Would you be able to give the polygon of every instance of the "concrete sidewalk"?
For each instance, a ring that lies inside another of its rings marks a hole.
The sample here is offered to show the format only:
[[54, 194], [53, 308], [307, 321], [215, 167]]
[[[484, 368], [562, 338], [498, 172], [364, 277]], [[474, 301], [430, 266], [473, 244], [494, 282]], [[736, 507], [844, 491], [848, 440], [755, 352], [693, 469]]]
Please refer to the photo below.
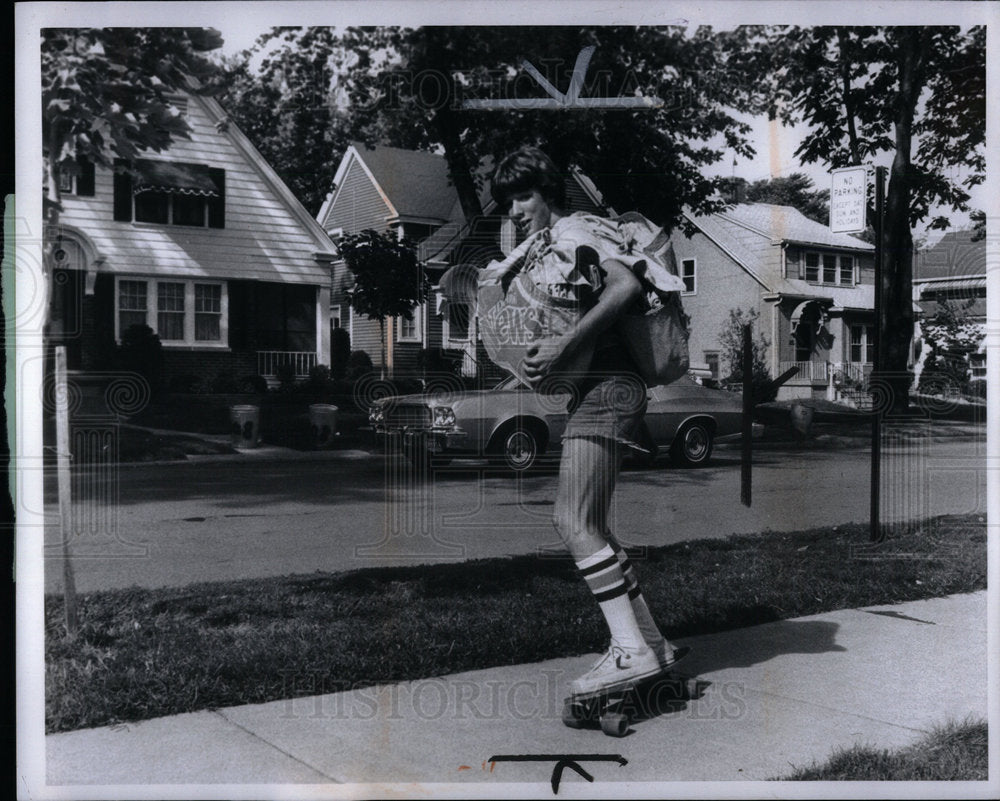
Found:
[[[126, 725], [49, 735], [46, 739], [48, 783], [65, 785], [473, 782], [500, 785], [507, 782], [541, 782], [536, 794], [548, 794], [557, 754], [622, 756], [626, 762], [579, 759], [596, 781], [667, 781], [760, 780], [787, 775], [791, 769], [827, 759], [838, 748], [862, 743], [889, 749], [908, 745], [937, 724], [987, 716], [987, 596], [982, 592], [916, 602], [840, 611], [686, 639], [694, 653], [682, 664], [685, 672], [699, 677], [698, 697], [686, 701], [665, 690], [649, 701], [647, 718], [635, 721], [626, 738], [608, 738], [598, 730], [568, 729], [559, 719], [568, 682], [591, 665], [590, 656], [495, 668], [418, 681], [175, 716]], [[543, 761], [489, 760], [510, 755], [553, 756]], [[563, 770], [562, 786], [585, 781], [571, 769]], [[310, 677], [303, 676], [298, 686], [308, 689]]]

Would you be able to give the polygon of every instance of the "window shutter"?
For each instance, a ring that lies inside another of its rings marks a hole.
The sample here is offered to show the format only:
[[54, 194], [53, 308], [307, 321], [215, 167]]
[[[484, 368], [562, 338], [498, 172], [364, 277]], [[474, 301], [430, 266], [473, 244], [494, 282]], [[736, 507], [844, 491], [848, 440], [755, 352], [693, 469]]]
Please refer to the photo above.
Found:
[[225, 170], [220, 168], [209, 168], [209, 174], [213, 181], [219, 189], [219, 197], [215, 198], [210, 198], [208, 202], [208, 226], [214, 228], [225, 228]]
[[79, 171], [76, 181], [76, 194], [79, 196], [94, 196], [95, 192], [95, 167], [93, 162], [85, 158], [81, 158], [77, 160]]
[[[114, 192], [113, 215], [114, 220], [132, 222], [132, 182], [131, 175], [127, 172], [116, 172], [114, 174]], [[116, 168], [123, 167], [126, 163], [122, 160], [116, 160], [115, 164]]]

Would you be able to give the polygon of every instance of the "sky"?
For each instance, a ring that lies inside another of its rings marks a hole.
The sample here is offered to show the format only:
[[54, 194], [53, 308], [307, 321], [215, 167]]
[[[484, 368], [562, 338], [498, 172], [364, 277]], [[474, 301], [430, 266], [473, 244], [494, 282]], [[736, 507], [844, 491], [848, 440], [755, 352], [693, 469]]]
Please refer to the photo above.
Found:
[[[737, 157], [731, 152], [725, 153], [718, 163], [704, 170], [707, 176], [737, 176], [752, 182], [757, 180], [787, 176], [797, 172], [804, 173], [811, 178], [816, 189], [829, 189], [831, 178], [827, 167], [818, 163], [801, 165], [794, 152], [809, 129], [805, 124], [786, 126], [777, 121], [770, 121], [764, 116], [735, 115], [751, 124], [752, 128], [751, 138], [757, 154], [753, 159]], [[234, 55], [252, 47], [258, 36], [270, 28], [235, 24], [218, 27], [225, 40], [222, 52], [227, 55]], [[944, 232], [926, 230], [926, 222], [938, 212], [950, 216], [953, 228], [964, 228], [970, 225], [967, 215], [943, 209], [934, 209], [928, 219], [914, 230], [914, 235], [926, 235], [927, 245], [931, 245], [942, 236]], [[985, 209], [987, 204], [984, 184], [972, 190], [972, 207]], [[891, 166], [892, 153], [883, 153], [876, 166]], [[722, 147], [722, 136], [711, 142], [711, 146]], [[263, 55], [257, 55], [251, 63], [259, 65]]]

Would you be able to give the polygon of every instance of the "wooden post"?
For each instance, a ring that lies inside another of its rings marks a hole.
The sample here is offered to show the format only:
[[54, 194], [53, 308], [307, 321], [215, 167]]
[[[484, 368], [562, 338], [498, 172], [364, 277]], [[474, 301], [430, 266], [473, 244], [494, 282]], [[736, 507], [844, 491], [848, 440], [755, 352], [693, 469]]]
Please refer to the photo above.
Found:
[[[872, 328], [874, 338], [873, 349], [873, 367], [870, 379], [877, 391], [888, 392], [887, 388], [879, 388], [877, 378], [883, 365], [881, 354], [882, 300], [883, 289], [882, 285], [884, 256], [883, 249], [885, 180], [887, 167], [875, 167], [875, 219], [874, 224], [876, 244], [874, 262], [874, 324]], [[870, 540], [874, 542], [881, 541], [883, 536], [880, 523], [880, 472], [881, 450], [881, 422], [879, 408], [873, 408], [871, 426], [870, 536]]]
[[742, 374], [743, 390], [742, 431], [741, 472], [741, 503], [750, 508], [752, 493], [752, 434], [754, 401], [753, 392], [753, 366], [752, 323], [746, 323], [743, 328]]
[[77, 603], [75, 581], [71, 556], [72, 520], [72, 505], [70, 467], [68, 392], [66, 370], [66, 351], [64, 346], [56, 346], [55, 351], [55, 373], [56, 439], [58, 495], [63, 556], [63, 572], [65, 619], [68, 636], [74, 636], [78, 630]]

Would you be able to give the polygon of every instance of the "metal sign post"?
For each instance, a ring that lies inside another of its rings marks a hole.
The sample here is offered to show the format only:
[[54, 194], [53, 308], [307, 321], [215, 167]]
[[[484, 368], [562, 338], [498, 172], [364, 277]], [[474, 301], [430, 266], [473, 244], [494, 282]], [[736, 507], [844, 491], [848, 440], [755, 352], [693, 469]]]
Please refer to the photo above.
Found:
[[[883, 277], [883, 235], [884, 227], [886, 167], [875, 167], [875, 218], [874, 225], [876, 241], [874, 279], [875, 289], [874, 293], [873, 362], [871, 381], [875, 382], [882, 366], [881, 347]], [[873, 402], [872, 423], [870, 510], [870, 538], [872, 542], [882, 541], [883, 535], [881, 530], [880, 519], [881, 412]]]

